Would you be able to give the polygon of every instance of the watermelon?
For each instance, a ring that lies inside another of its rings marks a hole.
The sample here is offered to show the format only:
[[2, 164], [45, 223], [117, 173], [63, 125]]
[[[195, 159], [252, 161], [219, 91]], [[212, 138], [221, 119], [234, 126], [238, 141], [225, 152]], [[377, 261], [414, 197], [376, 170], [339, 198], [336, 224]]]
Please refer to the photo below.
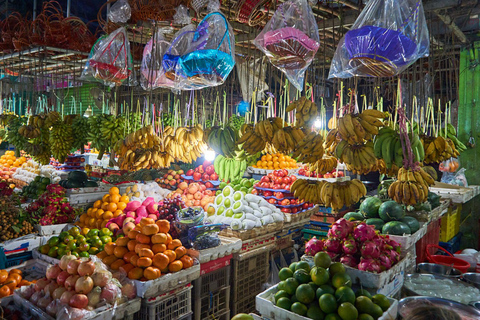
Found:
[[87, 174], [83, 171], [70, 171], [68, 175], [68, 180], [71, 181], [73, 180], [79, 182], [83, 185], [88, 179], [88, 178]]
[[360, 211], [364, 216], [366, 218], [377, 218], [379, 217], [378, 212], [382, 202], [379, 198], [373, 197], [368, 197], [361, 203], [360, 207]]
[[409, 226], [410, 229], [412, 234], [416, 232], [420, 229], [420, 225], [417, 219], [413, 217], [409, 216], [405, 216], [404, 218], [400, 220], [402, 222]]
[[346, 214], [345, 214], [343, 218], [350, 221], [363, 221], [364, 219], [363, 215], [359, 212], [350, 212]]
[[84, 185], [84, 187], [98, 187], [98, 184], [94, 181], [86, 181]]
[[390, 221], [385, 224], [382, 229], [382, 234], [386, 234], [402, 236], [405, 234], [411, 234], [411, 231], [407, 224], [404, 223], [399, 221]]
[[365, 221], [367, 225], [371, 225], [375, 226], [375, 229], [379, 231], [382, 231], [382, 229], [385, 223], [382, 219], [378, 218], [370, 218]]
[[398, 221], [402, 219], [405, 215], [405, 211], [401, 205], [394, 201], [387, 201], [383, 203], [382, 203], [378, 211], [378, 214], [380, 218], [386, 222], [393, 221]]

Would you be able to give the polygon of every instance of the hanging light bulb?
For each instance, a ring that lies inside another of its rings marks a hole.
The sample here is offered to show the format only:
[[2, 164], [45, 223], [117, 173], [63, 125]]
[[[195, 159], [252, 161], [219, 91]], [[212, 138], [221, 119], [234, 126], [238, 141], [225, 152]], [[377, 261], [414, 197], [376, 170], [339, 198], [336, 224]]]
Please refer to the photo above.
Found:
[[314, 127], [318, 129], [320, 129], [322, 127], [322, 123], [320, 119], [321, 118], [317, 118], [314, 123]]
[[214, 151], [210, 149], [209, 148], [206, 152], [205, 150], [204, 157], [205, 155], [205, 160], [212, 162], [215, 160], [215, 151]]

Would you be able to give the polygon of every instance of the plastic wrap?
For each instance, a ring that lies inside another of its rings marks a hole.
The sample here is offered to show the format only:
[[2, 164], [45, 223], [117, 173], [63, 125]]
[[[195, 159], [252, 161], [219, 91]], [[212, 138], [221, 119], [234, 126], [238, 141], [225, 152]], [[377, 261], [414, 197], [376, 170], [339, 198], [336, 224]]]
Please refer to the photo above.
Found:
[[82, 73], [81, 80], [96, 80], [113, 87], [121, 85], [125, 80], [129, 80], [129, 84], [134, 84], [133, 64], [130, 50], [130, 46], [125, 28], [121, 27], [107, 36], [101, 37], [93, 46], [86, 65]]
[[187, 249], [191, 247], [189, 237], [189, 229], [194, 227], [203, 225], [203, 222], [205, 215], [203, 208], [199, 207], [193, 207], [189, 208], [185, 208], [179, 211], [176, 215], [176, 219], [174, 223], [174, 226], [179, 235], [179, 238], [184, 245]]
[[176, 12], [173, 18], [174, 20], [174, 24], [178, 24], [183, 25], [189, 24], [191, 21], [191, 19], [188, 12], [188, 8], [182, 5], [180, 5], [180, 6], [176, 8]]
[[267, 64], [262, 60], [266, 58], [264, 57], [260, 58], [247, 60], [242, 58], [237, 58], [237, 66], [236, 68], [239, 80], [242, 93], [243, 100], [249, 102], [254, 95], [254, 91], [256, 94], [255, 101], [261, 101], [263, 97], [265, 90], [266, 92], [269, 88], [265, 81], [266, 68]]
[[306, 0], [293, 0], [285, 2], [279, 6], [270, 20], [254, 41], [255, 45], [266, 54], [272, 64], [286, 74], [287, 78], [298, 90], [302, 91], [304, 80], [304, 74], [306, 70], [311, 63], [320, 45], [318, 27], [311, 8]]
[[[166, 71], [166, 75], [175, 82], [175, 88], [182, 90], [195, 90], [222, 84], [235, 66], [234, 39], [233, 31], [224, 15], [218, 12], [214, 12], [207, 15], [200, 23], [194, 32], [186, 31], [181, 33], [173, 40], [168, 52], [164, 55], [163, 62], [163, 66]], [[172, 54], [176, 51], [179, 55]]]
[[125, 23], [130, 19], [131, 15], [131, 8], [128, 2], [128, 0], [119, 0], [113, 4], [108, 14], [108, 19], [113, 22], [116, 23]]
[[331, 64], [329, 78], [346, 78], [354, 76], [387, 77], [399, 74], [418, 59], [429, 55], [429, 36], [423, 6], [421, 0], [407, 0], [403, 1], [391, 0], [370, 0], [363, 10], [352, 27], [340, 41]]
[[439, 171], [444, 172], [448, 172], [452, 173], [456, 172], [459, 167], [459, 164], [458, 159], [454, 158], [451, 158], [447, 160], [440, 163], [439, 167]]
[[188, 229], [188, 236], [191, 247], [196, 250], [202, 250], [211, 248], [219, 246], [221, 244], [221, 240], [219, 239], [218, 234], [223, 228], [223, 224], [210, 224], [206, 225], [201, 225], [192, 227]]
[[458, 172], [452, 172], [446, 171], [442, 173], [442, 175], [441, 182], [453, 185], [455, 185], [463, 187], [468, 187], [468, 185], [465, 174], [466, 169], [465, 168], [461, 168]]
[[152, 90], [161, 87], [174, 88], [174, 82], [166, 77], [162, 64], [162, 60], [163, 56], [167, 51], [171, 43], [165, 39], [161, 30], [157, 30], [156, 34], [152, 38], [146, 45], [144, 49], [141, 67], [140, 71], [141, 75], [140, 81], [141, 85], [144, 90]]

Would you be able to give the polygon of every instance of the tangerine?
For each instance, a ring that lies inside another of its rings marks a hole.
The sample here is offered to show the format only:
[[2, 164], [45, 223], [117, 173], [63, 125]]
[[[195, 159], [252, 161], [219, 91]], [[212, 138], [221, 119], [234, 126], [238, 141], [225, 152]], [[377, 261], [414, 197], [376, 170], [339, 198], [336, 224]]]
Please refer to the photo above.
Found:
[[172, 262], [168, 265], [168, 270], [173, 273], [182, 270], [183, 266], [183, 265], [182, 261], [178, 260], [176, 260]]

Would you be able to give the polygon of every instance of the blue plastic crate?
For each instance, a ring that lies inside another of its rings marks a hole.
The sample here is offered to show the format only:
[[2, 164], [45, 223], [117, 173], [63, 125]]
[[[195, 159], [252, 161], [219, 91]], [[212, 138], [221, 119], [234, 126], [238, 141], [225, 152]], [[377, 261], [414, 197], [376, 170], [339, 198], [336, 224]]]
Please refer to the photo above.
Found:
[[29, 252], [26, 252], [14, 255], [11, 255], [6, 258], [6, 260], [2, 259], [0, 259], [0, 269], [3, 269], [19, 265], [20, 264], [33, 258], [32, 255], [32, 251], [27, 251]]
[[439, 242], [439, 246], [440, 246], [449, 252], [453, 254], [459, 250], [460, 248], [461, 240], [463, 235], [462, 232], [459, 232], [458, 234], [453, 237], [450, 241], [446, 242]]

